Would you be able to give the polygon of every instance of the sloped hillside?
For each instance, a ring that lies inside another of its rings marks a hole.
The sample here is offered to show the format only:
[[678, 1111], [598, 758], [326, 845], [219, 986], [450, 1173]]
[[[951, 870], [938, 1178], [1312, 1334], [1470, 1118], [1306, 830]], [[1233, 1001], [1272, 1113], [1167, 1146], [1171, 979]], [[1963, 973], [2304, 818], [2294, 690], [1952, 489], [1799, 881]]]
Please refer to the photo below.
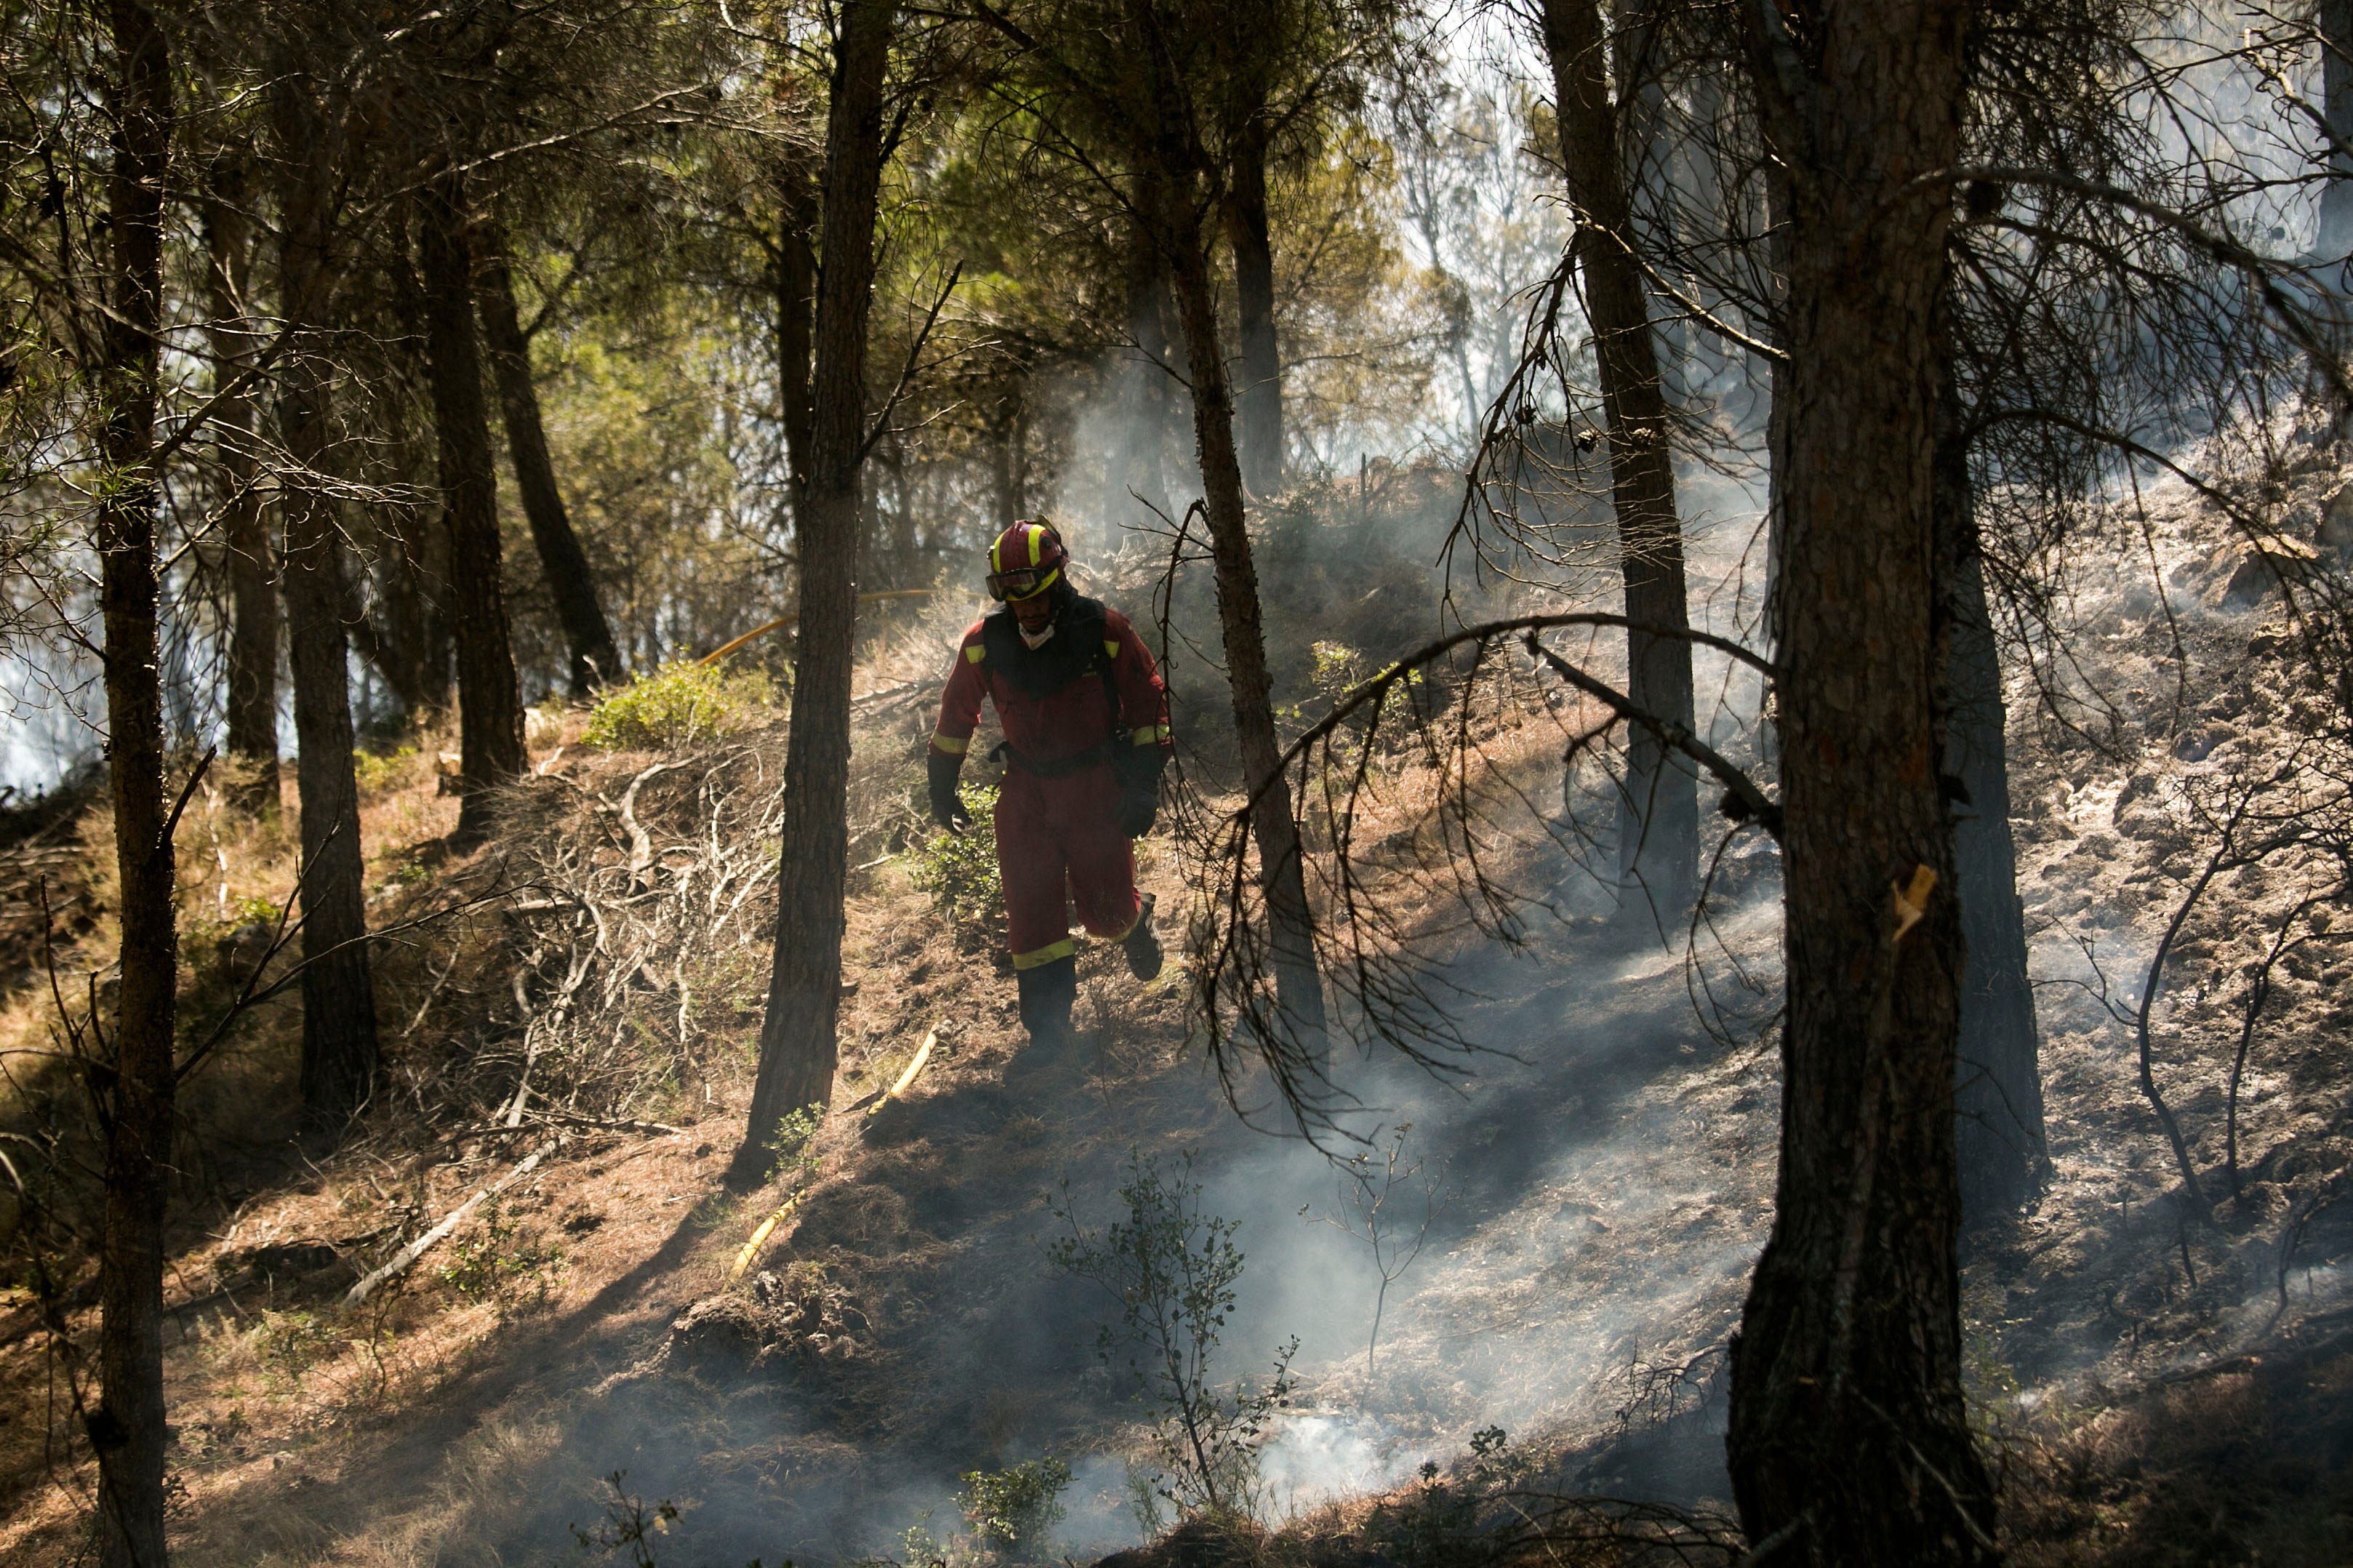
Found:
[[[1293, 1335], [1291, 1391], [1265, 1431], [1251, 1495], [1261, 1523], [1176, 1552], [1449, 1562], [1509, 1515], [1620, 1544], [1642, 1531], [1730, 1560], [1721, 1440], [1725, 1344], [1770, 1214], [1776, 1130], [1774, 857], [1754, 835], [1724, 868], [1695, 954], [1630, 941], [1541, 816], [1510, 843], [1504, 870], [1547, 908], [1516, 953], [1493, 949], [1431, 899], [1429, 762], [1399, 749], [1383, 813], [1355, 825], [1422, 920], [1471, 1054], [1432, 1078], [1384, 1053], [1335, 1063], [1368, 1143], [1326, 1154], [1237, 1119], [1188, 1023], [1184, 964], [1139, 987], [1109, 949], [1082, 954], [1082, 1058], [1061, 1076], [1007, 1086], [1018, 1033], [987, 881], [987, 844], [933, 838], [914, 795], [934, 675], [951, 613], [876, 650], [860, 687], [841, 1076], [825, 1116], [785, 1131], [776, 1179], [746, 1195], [719, 1182], [742, 1131], [765, 979], [781, 710], [758, 679], [674, 676], [595, 712], [547, 711], [493, 846], [453, 860], [430, 734], [365, 765], [374, 912], [385, 940], [386, 1093], [343, 1147], [313, 1163], [291, 1142], [291, 999], [243, 1015], [192, 1088], [170, 1297], [175, 1531], [191, 1563], [512, 1563], [655, 1557], [664, 1564], [1000, 1555], [965, 1517], [973, 1480], [1050, 1458], [1071, 1469], [1054, 1550], [1080, 1559], [1141, 1541], [1129, 1478], [1154, 1416], [1122, 1373], [1119, 1303], [1054, 1265], [1054, 1243], [1116, 1221], [1141, 1163], [1198, 1184], [1198, 1213], [1230, 1220], [1244, 1265], [1212, 1361], [1214, 1381], [1266, 1377]], [[2141, 599], [2130, 568], [2082, 585], [2070, 680], [2013, 738], [2022, 889], [2036, 935], [2054, 1174], [2042, 1204], [1976, 1244], [1968, 1263], [1972, 1394], [2008, 1478], [2006, 1527], [2026, 1562], [2330, 1562], [2348, 1495], [2346, 1127], [2341, 837], [2312, 785], [2341, 776], [2295, 721], [2309, 701], [2276, 593], [2167, 537], [2169, 605]], [[46, 1328], [86, 1329], [91, 1300], [61, 1213], [5, 1325], [6, 1562], [47, 1564], [74, 1551], [90, 1479], [73, 1402], [79, 1369]], [[269, 940], [290, 871], [284, 829], [240, 830], [200, 802], [185, 824], [187, 985], [198, 1027], [227, 1012]], [[50, 952], [12, 994], [5, 1026], [24, 1051], [105, 983], [81, 968], [108, 949], [100, 816], [13, 851], [26, 872], [64, 858]], [[1552, 799], [1567, 712], [1527, 700], [1487, 706], [1482, 755], [1527, 799]], [[10, 1115], [85, 1149], [54, 1066], [22, 1056]], [[2147, 1012], [2148, 1067], [2215, 1215], [2201, 1224], [2140, 1074], [2140, 998], [2168, 930], [2163, 986]], [[1144, 882], [1173, 913], [1199, 895], [1178, 839], [1145, 846]], [[1529, 1512], [1528, 1498], [1645, 1499], [1664, 1512]], [[1278, 1131], [1264, 1083], [1244, 1071], [1235, 1099]]]

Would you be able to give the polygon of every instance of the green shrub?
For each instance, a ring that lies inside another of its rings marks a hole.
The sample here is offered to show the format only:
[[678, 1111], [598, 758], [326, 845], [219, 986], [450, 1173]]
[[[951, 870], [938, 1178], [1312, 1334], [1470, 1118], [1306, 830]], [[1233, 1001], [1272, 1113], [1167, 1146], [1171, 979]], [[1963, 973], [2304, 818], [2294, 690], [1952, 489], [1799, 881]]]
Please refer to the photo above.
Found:
[[974, 820], [961, 834], [925, 833], [908, 850], [912, 880], [919, 889], [930, 894], [957, 933], [984, 936], [991, 931], [1003, 899], [994, 826], [994, 812], [999, 791], [995, 785], [972, 785], [961, 792]]
[[560, 1284], [567, 1266], [562, 1247], [545, 1244], [493, 1197], [482, 1205], [482, 1225], [471, 1234], [451, 1245], [451, 1260], [439, 1271], [441, 1279], [471, 1303], [491, 1302], [501, 1320], [522, 1309], [546, 1304]]
[[1311, 646], [1314, 665], [1310, 679], [1312, 687], [1327, 706], [1335, 702], [1363, 679], [1361, 655], [1356, 649], [1335, 641], [1317, 641]]
[[280, 906], [265, 897], [255, 895], [245, 895], [230, 900], [224, 923], [230, 929], [256, 923], [275, 927], [282, 915]]
[[1072, 1480], [1067, 1465], [1049, 1456], [997, 1472], [975, 1471], [962, 1475], [963, 1488], [955, 1500], [985, 1548], [1018, 1561], [1039, 1559], [1052, 1530], [1067, 1515], [1059, 1495]]
[[766, 677], [756, 669], [731, 672], [721, 667], [681, 660], [599, 698], [581, 737], [585, 744], [608, 750], [666, 749], [742, 729], [752, 721], [752, 710], [768, 702], [772, 691]]
[[1403, 1568], [1452, 1568], [1498, 1560], [1498, 1541], [1482, 1528], [1482, 1516], [1497, 1498], [1526, 1486], [1536, 1473], [1535, 1459], [1526, 1450], [1511, 1446], [1503, 1428], [1491, 1426], [1472, 1434], [1471, 1460], [1451, 1475], [1442, 1474], [1436, 1461], [1425, 1461], [1419, 1468], [1419, 1489], [1408, 1489], [1376, 1507], [1366, 1521], [1366, 1533], [1383, 1553]]
[[253, 1343], [261, 1360], [296, 1380], [339, 1344], [341, 1338], [331, 1321], [305, 1310], [277, 1311], [264, 1310]]
[[770, 1177], [789, 1176], [797, 1179], [814, 1174], [821, 1161], [811, 1145], [823, 1120], [824, 1106], [813, 1104], [795, 1110], [780, 1119], [769, 1146], [775, 1159]]
[[412, 744], [400, 746], [386, 756], [362, 750], [353, 751], [353, 765], [356, 783], [361, 789], [371, 792], [380, 791], [399, 782], [406, 770], [405, 764], [418, 754], [418, 748]]

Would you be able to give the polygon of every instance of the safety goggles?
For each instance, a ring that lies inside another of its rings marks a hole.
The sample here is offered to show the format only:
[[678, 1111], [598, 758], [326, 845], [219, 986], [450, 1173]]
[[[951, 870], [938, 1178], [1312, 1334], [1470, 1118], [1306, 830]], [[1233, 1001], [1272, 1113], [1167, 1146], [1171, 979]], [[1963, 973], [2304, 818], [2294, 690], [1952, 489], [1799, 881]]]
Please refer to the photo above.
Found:
[[986, 590], [994, 600], [1011, 601], [1029, 598], [1051, 584], [1060, 573], [1057, 567], [1025, 567], [987, 574], [985, 580]]

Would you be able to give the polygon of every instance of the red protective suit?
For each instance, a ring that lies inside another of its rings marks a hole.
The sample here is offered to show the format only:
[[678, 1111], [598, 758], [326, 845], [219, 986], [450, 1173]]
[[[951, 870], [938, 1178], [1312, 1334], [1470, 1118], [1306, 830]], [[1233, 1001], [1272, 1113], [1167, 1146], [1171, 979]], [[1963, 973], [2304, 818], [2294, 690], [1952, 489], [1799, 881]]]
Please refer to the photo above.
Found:
[[994, 703], [1011, 755], [994, 818], [1008, 920], [1008, 942], [1016, 970], [1031, 970], [1073, 954], [1070, 911], [1096, 938], [1119, 942], [1134, 928], [1140, 910], [1131, 843], [1114, 818], [1120, 786], [1113, 763], [1115, 746], [1172, 748], [1165, 688], [1151, 654], [1125, 617], [1093, 600], [1076, 599], [1056, 621], [1054, 638], [1034, 651], [1020, 641], [1010, 610], [997, 610], [967, 630], [947, 682], [932, 746], [944, 755], [962, 757], [968, 749], [985, 698]]

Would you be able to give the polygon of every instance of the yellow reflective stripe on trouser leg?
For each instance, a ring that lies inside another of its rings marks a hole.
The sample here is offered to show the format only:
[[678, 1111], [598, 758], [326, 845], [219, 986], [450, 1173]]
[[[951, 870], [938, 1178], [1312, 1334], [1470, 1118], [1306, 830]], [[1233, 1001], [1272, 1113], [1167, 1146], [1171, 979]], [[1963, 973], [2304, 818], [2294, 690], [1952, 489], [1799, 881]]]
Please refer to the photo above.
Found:
[[1012, 962], [1017, 971], [1024, 971], [1042, 966], [1075, 953], [1077, 944], [1075, 939], [1066, 937], [1045, 947], [1029, 952], [1012, 953]]

